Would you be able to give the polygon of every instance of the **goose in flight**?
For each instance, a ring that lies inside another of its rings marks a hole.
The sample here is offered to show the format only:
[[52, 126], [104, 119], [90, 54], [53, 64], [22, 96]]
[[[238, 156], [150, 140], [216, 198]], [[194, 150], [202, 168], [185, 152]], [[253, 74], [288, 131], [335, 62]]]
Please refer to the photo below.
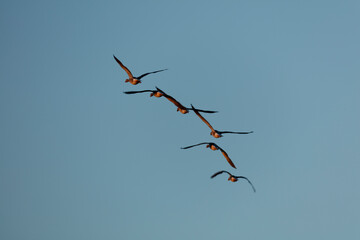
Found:
[[[179, 111], [183, 114], [187, 114], [189, 111], [190, 110], [194, 110], [194, 108], [188, 108], [184, 106], [179, 102], [175, 99], [160, 89], [156, 87], [156, 88], [159, 92], [163, 94], [163, 96], [169, 100], [171, 102], [177, 107], [177, 111]], [[218, 111], [214, 111], [204, 110], [197, 109], [195, 110], [199, 112], [210, 113], [215, 113]]]
[[246, 134], [253, 133], [253, 131], [247, 132], [241, 132], [225, 131], [221, 131], [215, 130], [207, 120], [200, 114], [198, 110], [193, 107], [193, 105], [191, 105], [192, 109], [196, 114], [211, 130], [210, 135], [211, 135], [216, 138], [218, 138], [222, 137], [222, 134], [230, 133], [235, 134]]
[[113, 56], [116, 61], [128, 75], [130, 77], [124, 81], [127, 82], [129, 82], [134, 85], [135, 85], [142, 82], [141, 81], [140, 79], [150, 74], [151, 74], [167, 70], [168, 69], [164, 69], [156, 71], [150, 72], [143, 74], [142, 75], [138, 77], [134, 77], [129, 69], [121, 63], [122, 62], [118, 59], [113, 55]]
[[222, 170], [223, 171], [220, 171], [212, 175], [211, 178], [213, 178], [220, 174], [225, 173], [229, 174], [229, 176], [228, 181], [237, 182], [239, 178], [241, 178], [247, 180], [248, 182], [252, 187], [254, 192], [256, 192], [256, 190], [252, 183], [251, 183], [249, 179], [243, 176], [235, 176], [226, 171]]
[[202, 143], [201, 143], [185, 147], [181, 148], [182, 149], [187, 149], [197, 146], [205, 144], [207, 144], [206, 147], [206, 148], [210, 148], [212, 150], [217, 151], [215, 150], [220, 150], [228, 162], [232, 167], [236, 169], [236, 168], [234, 164], [226, 152], [220, 147], [216, 144], [212, 142], [204, 142]]
[[150, 95], [150, 97], [154, 96], [158, 98], [163, 96], [164, 95], [160, 92], [156, 90], [143, 90], [141, 91], [127, 91], [123, 93], [128, 94], [134, 94], [147, 92], [151, 92]]

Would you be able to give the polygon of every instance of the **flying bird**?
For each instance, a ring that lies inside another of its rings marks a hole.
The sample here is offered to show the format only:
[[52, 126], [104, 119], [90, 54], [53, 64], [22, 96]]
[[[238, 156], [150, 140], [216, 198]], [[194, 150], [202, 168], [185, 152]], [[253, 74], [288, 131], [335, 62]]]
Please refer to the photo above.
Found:
[[[193, 110], [192, 108], [188, 108], [184, 106], [179, 102], [171, 96], [167, 94], [163, 91], [160, 89], [156, 87], [156, 88], [159, 92], [163, 94], [163, 96], [169, 100], [171, 102], [177, 107], [177, 111], [179, 111], [183, 114], [186, 114], [190, 111], [188, 110]], [[215, 113], [218, 111], [213, 111], [205, 110], [195, 109], [199, 112], [210, 113]]]
[[123, 93], [128, 94], [134, 94], [147, 92], [151, 92], [150, 95], [150, 97], [154, 96], [158, 98], [163, 96], [164, 95], [160, 92], [156, 90], [143, 90], [141, 91], [127, 91]]
[[131, 72], [127, 67], [122, 64], [122, 62], [113, 55], [114, 58], [118, 64], [122, 67], [124, 71], [128, 74], [129, 78], [125, 80], [125, 82], [129, 82], [134, 85], [135, 85], [142, 82], [141, 81], [140, 79], [150, 74], [151, 74], [167, 70], [167, 69], [158, 70], [156, 71], [150, 72], [143, 74], [142, 75], [138, 77], [134, 77]]
[[222, 137], [222, 134], [230, 133], [235, 134], [246, 134], [253, 133], [253, 131], [247, 132], [241, 132], [225, 131], [221, 131], [215, 130], [207, 120], [200, 114], [198, 110], [194, 108], [192, 104], [191, 105], [192, 109], [196, 114], [211, 130], [210, 135], [215, 136], [213, 137], [218, 138]]
[[229, 176], [228, 181], [237, 182], [239, 178], [241, 178], [247, 180], [248, 182], [252, 187], [254, 192], [256, 192], [256, 190], [252, 183], [251, 183], [249, 179], [243, 176], [235, 176], [228, 172], [223, 170], [224, 171], [220, 171], [212, 175], [211, 178], [213, 178], [220, 174], [225, 173], [229, 174]]
[[207, 144], [206, 147], [206, 148], [210, 148], [212, 150], [217, 151], [215, 150], [220, 150], [228, 162], [232, 167], [236, 169], [236, 168], [234, 164], [226, 152], [220, 147], [216, 144], [212, 142], [204, 142], [202, 143], [201, 143], [185, 147], [181, 148], [182, 149], [187, 149], [197, 146], [205, 144]]

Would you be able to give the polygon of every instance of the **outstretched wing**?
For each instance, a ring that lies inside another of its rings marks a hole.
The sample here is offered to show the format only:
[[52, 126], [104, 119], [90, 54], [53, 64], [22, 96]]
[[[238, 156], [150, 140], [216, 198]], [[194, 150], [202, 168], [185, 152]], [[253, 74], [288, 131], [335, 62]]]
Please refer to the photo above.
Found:
[[207, 120], [200, 114], [198, 110], [194, 108], [192, 104], [191, 105], [192, 109], [201, 120], [213, 131], [215, 131], [215, 130]]
[[[199, 112], [210, 113], [216, 113], [219, 111], [213, 111], [207, 110], [195, 109]], [[194, 110], [191, 108], [185, 108], [188, 110]]]
[[229, 173], [227, 174], [232, 175], [228, 172], [223, 170], [221, 171], [220, 171], [212, 175], [211, 178], [213, 178], [220, 174], [225, 173]]
[[165, 94], [164, 97], [166, 98], [176, 106], [181, 109], [186, 109], [182, 104], [175, 99], [169, 95]]
[[166, 98], [176, 106], [181, 109], [187, 109], [184, 106], [175, 99], [169, 95], [164, 92], [160, 89], [156, 87], [156, 89], [162, 93], [165, 98]]
[[182, 149], [186, 149], [201, 145], [206, 144], [210, 144], [208, 142], [204, 142], [202, 143], [201, 143], [189, 146], [185, 147], [180, 148]]
[[123, 92], [126, 94], [134, 94], [146, 92], [155, 92], [152, 90], [144, 90], [140, 91], [129, 91]]
[[247, 132], [240, 132], [226, 131], [218, 131], [219, 133], [224, 134], [228, 133], [237, 134], [248, 134], [253, 133], [253, 131]]
[[240, 178], [247, 180], [248, 182], [252, 187], [254, 192], [256, 192], [256, 190], [252, 183], [251, 183], [249, 179], [243, 176], [235, 176], [233, 177]]
[[144, 77], [150, 74], [151, 74], [163, 71], [167, 70], [169, 69], [161, 69], [163, 70], [159, 70], [151, 72], [146, 73], [141, 75], [142, 76], [137, 77], [138, 80], [139, 78], [139, 80]]
[[166, 95], [166, 93], [157, 87], [155, 86], [158, 91], [165, 95]]
[[220, 147], [216, 145], [220, 150], [228, 162], [232, 167], [236, 169], [236, 167], [226, 152]]
[[133, 76], [129, 69], [123, 65], [119, 59], [118, 59], [113, 55], [114, 58], [119, 65], [125, 70], [129, 77], [129, 78], [133, 78]]

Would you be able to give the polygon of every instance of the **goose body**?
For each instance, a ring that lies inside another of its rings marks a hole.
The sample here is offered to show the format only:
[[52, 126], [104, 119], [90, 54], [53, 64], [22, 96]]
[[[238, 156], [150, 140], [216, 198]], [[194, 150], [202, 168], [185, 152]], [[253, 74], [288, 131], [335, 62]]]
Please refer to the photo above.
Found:
[[156, 90], [142, 90], [140, 91], [127, 91], [123, 93], [128, 94], [135, 94], [139, 93], [150, 92], [150, 97], [152, 97], [153, 96], [158, 98], [163, 96], [164, 95], [160, 92]]
[[236, 169], [236, 167], [226, 152], [220, 147], [216, 144], [212, 142], [205, 142], [201, 143], [185, 147], [181, 148], [184, 149], [186, 149], [201, 145], [206, 144], [206, 148], [209, 148], [214, 151], [219, 150], [220, 150], [223, 155], [227, 161], [232, 167]]
[[241, 132], [225, 131], [221, 131], [215, 130], [209, 122], [200, 114], [198, 110], [194, 108], [192, 104], [191, 105], [192, 109], [199, 118], [211, 129], [210, 135], [211, 135], [216, 138], [219, 138], [223, 136], [223, 134], [229, 133], [236, 134], [248, 134], [253, 133], [253, 131], [247, 132]]
[[[177, 107], [177, 111], [178, 111], [183, 114], [185, 114], [189, 113], [190, 110], [194, 110], [192, 108], [188, 108], [182, 105], [181, 103], [171, 96], [167, 94], [163, 91], [157, 87], [156, 88], [159, 92], [163, 94], [163, 96], [169, 100], [171, 102]], [[218, 111], [212, 111], [206, 110], [196, 109], [197, 111], [207, 113], [215, 113]]]
[[213, 178], [223, 173], [227, 173], [229, 176], [228, 181], [235, 182], [239, 181], [237, 180], [239, 179], [243, 179], [247, 180], [247, 181], [251, 186], [254, 192], [256, 192], [256, 190], [252, 183], [251, 183], [249, 179], [243, 176], [235, 176], [230, 173], [227, 171], [222, 170], [222, 171], [217, 172], [210, 177]]
[[122, 62], [113, 55], [113, 56], [115, 60], [127, 74], [129, 78], [125, 80], [125, 82], [129, 82], [134, 85], [141, 83], [141, 81], [140, 79], [150, 74], [151, 74], [167, 70], [167, 69], [158, 70], [156, 71], [150, 72], [143, 74], [142, 75], [138, 77], [134, 77], [130, 70], [124, 65], [123, 66]]

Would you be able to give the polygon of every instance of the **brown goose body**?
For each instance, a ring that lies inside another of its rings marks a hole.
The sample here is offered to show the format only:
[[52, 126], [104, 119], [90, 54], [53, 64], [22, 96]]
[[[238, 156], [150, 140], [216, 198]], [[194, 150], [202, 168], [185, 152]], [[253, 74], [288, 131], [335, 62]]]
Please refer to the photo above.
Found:
[[201, 143], [185, 147], [181, 148], [184, 149], [186, 149], [201, 145], [206, 144], [206, 148], [208, 148], [214, 151], [219, 150], [220, 150], [223, 155], [227, 161], [230, 165], [231, 166], [236, 169], [236, 167], [235, 165], [226, 152], [220, 147], [216, 144], [212, 142], [205, 142]]
[[[157, 87], [156, 88], [159, 92], [163, 94], [163, 96], [169, 100], [171, 102], [177, 107], [177, 111], [183, 114], [185, 114], [189, 113], [189, 110], [193, 110], [192, 108], [188, 108], [182, 105], [181, 103], [171, 96], [167, 94], [163, 91]], [[196, 109], [197, 111], [207, 113], [215, 113], [218, 111], [212, 111], [206, 110]]]
[[140, 91], [127, 91], [123, 93], [128, 94], [135, 94], [139, 93], [150, 92], [150, 97], [152, 97], [153, 96], [158, 98], [163, 96], [164, 95], [160, 92], [156, 90], [142, 90]]
[[192, 104], [191, 105], [192, 109], [199, 118], [211, 129], [210, 135], [211, 135], [216, 138], [219, 138], [223, 136], [222, 134], [228, 133], [237, 134], [248, 134], [253, 133], [253, 131], [247, 132], [241, 132], [225, 131], [221, 131], [215, 130], [209, 122], [200, 114], [198, 110], [194, 108]]
[[150, 74], [151, 74], [167, 70], [167, 69], [158, 70], [156, 71], [150, 72], [143, 74], [142, 75], [138, 77], [134, 77], [130, 70], [118, 59], [113, 55], [113, 56], [115, 60], [120, 66], [127, 74], [129, 78], [124, 81], [127, 82], [128, 82], [134, 85], [141, 83], [141, 81], [140, 79]]
[[218, 172], [217, 172], [210, 177], [213, 178], [223, 173], [227, 173], [229, 176], [228, 181], [235, 182], [239, 181], [237, 180], [240, 179], [245, 179], [251, 186], [254, 192], [256, 192], [256, 190], [252, 183], [251, 183], [249, 179], [243, 176], [235, 176], [228, 172], [228, 171], [223, 170]]

